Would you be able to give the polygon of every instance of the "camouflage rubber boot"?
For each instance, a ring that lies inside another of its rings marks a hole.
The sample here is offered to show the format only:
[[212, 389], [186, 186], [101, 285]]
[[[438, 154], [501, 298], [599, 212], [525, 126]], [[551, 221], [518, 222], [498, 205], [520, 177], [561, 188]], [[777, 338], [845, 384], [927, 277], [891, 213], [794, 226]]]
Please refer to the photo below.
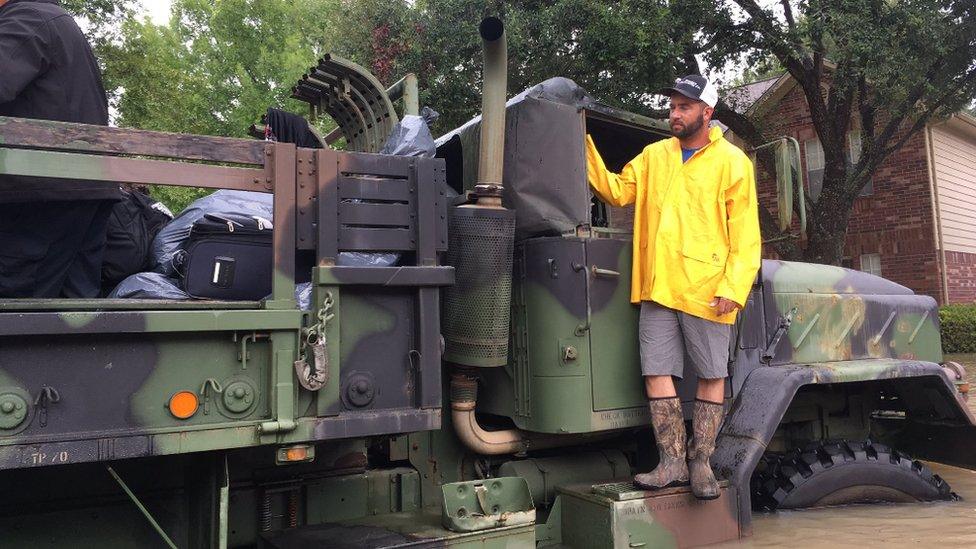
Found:
[[652, 399], [649, 404], [653, 429], [659, 452], [660, 460], [658, 466], [650, 472], [636, 475], [634, 481], [639, 487], [647, 489], [656, 489], [688, 482], [688, 468], [685, 459], [686, 433], [680, 401], [678, 397], [658, 399]]
[[693, 436], [688, 445], [688, 463], [691, 480], [692, 493], [699, 499], [706, 500], [719, 498], [720, 488], [710, 465], [710, 458], [715, 448], [716, 437], [722, 422], [724, 409], [722, 404], [699, 400], [694, 402], [693, 423]]

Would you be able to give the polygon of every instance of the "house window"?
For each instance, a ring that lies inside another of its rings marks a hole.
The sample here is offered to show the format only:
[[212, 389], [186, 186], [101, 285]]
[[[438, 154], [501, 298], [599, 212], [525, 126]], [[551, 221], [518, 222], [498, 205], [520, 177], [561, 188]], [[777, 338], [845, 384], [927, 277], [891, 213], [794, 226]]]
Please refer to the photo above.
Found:
[[[825, 162], [823, 149], [819, 139], [815, 138], [804, 142], [807, 166], [807, 179], [812, 200], [817, 201], [822, 189]], [[848, 146], [845, 151], [845, 159], [849, 170], [859, 161], [861, 152], [861, 137], [858, 131], [848, 132]], [[858, 196], [873, 196], [873, 182], [869, 180]]]
[[[848, 147], [846, 153], [847, 169], [851, 170], [855, 164], [859, 161], [862, 148], [861, 136], [859, 131], [852, 131], [848, 133]], [[873, 195], [873, 181], [869, 180], [862, 189], [859, 196], [864, 197]]]
[[804, 142], [804, 148], [806, 156], [806, 165], [807, 179], [810, 195], [813, 201], [817, 201], [822, 189], [825, 162], [823, 149], [819, 140], [815, 138]]
[[861, 271], [877, 276], [881, 276], [881, 263], [880, 254], [875, 253], [873, 254], [864, 254], [860, 256]]

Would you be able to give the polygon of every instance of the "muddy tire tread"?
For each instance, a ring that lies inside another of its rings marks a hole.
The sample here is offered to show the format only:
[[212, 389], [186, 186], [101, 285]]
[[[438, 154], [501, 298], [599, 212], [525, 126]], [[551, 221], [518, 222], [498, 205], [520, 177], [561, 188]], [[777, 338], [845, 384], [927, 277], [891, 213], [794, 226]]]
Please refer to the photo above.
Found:
[[853, 464], [873, 463], [880, 467], [890, 467], [895, 475], [899, 472], [912, 477], [927, 486], [918, 486], [930, 494], [935, 494], [934, 500], [951, 500], [957, 498], [946, 482], [923, 463], [885, 445], [870, 441], [851, 441], [841, 440], [812, 443], [803, 448], [799, 448], [785, 454], [765, 454], [751, 480], [752, 503], [754, 510], [769, 511], [789, 507], [782, 505], [788, 497], [818, 481], [821, 475], [833, 468]]

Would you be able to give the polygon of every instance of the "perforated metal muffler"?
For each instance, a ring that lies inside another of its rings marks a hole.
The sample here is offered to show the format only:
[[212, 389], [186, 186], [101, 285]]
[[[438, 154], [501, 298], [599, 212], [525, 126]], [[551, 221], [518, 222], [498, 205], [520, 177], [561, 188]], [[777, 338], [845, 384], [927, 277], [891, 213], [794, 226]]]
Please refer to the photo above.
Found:
[[444, 306], [442, 324], [446, 347], [444, 359], [457, 364], [485, 367], [503, 366], [507, 363], [509, 334], [515, 214], [512, 210], [474, 206], [456, 207], [449, 222], [449, 246], [446, 263], [456, 269], [456, 284], [444, 292]]

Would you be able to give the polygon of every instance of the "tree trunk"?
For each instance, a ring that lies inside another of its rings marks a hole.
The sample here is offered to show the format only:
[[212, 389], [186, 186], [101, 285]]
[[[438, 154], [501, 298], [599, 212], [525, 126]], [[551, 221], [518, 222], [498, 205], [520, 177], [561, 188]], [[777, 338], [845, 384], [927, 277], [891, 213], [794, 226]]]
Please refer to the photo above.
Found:
[[808, 223], [808, 242], [803, 254], [805, 261], [840, 266], [844, 255], [845, 239], [849, 222], [850, 213], [853, 206], [852, 202], [838, 196], [833, 192], [828, 192], [828, 183], [825, 179], [823, 188], [825, 192], [820, 196], [820, 200], [813, 206]]

